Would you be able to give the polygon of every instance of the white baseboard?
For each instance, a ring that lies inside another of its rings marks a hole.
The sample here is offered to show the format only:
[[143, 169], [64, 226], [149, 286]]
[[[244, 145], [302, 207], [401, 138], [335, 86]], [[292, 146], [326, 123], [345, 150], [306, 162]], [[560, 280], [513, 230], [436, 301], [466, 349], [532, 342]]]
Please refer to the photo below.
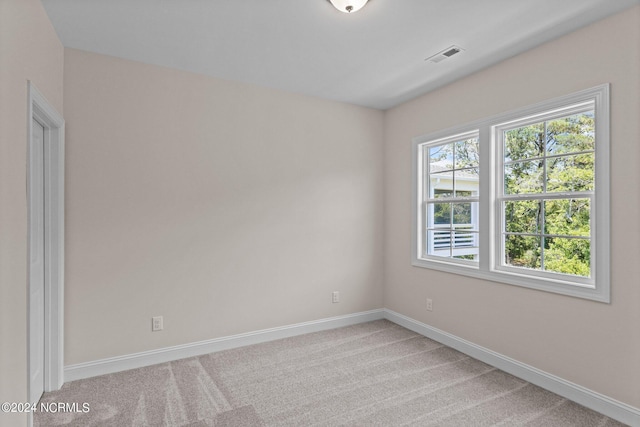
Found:
[[384, 318], [408, 329], [439, 342], [515, 376], [559, 395], [605, 415], [609, 417], [632, 426], [640, 426], [640, 409], [636, 408], [563, 379], [490, 350], [458, 337], [388, 309], [384, 309]]
[[325, 330], [376, 320], [384, 319], [384, 309], [378, 309], [369, 311], [334, 317], [246, 333], [160, 349], [65, 366], [64, 371], [64, 381], [66, 382], [153, 365], [239, 347]]
[[401, 326], [446, 345], [513, 375], [626, 424], [640, 427], [640, 409], [636, 408], [513, 359], [388, 309], [374, 310], [262, 330], [177, 346], [66, 366], [64, 370], [64, 381], [67, 382], [151, 365], [274, 340], [376, 320], [384, 318]]

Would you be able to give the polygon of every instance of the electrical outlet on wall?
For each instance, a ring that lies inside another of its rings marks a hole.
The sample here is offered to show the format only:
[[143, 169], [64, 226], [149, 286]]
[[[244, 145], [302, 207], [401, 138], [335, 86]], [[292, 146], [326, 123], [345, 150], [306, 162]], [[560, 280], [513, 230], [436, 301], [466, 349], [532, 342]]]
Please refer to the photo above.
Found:
[[155, 316], [157, 317], [152, 317], [152, 331], [159, 331], [163, 330], [163, 317], [161, 316]]
[[335, 291], [333, 292], [332, 293], [332, 302], [335, 303], [339, 303], [340, 301], [339, 291]]
[[427, 299], [426, 306], [427, 311], [432, 311], [433, 309], [433, 300], [431, 299]]

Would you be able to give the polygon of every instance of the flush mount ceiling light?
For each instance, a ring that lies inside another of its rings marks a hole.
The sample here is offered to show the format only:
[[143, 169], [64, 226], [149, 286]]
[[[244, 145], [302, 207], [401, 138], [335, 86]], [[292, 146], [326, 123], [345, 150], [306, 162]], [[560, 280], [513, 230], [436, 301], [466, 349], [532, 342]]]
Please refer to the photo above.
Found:
[[368, 0], [329, 0], [335, 8], [342, 12], [346, 13], [350, 13], [355, 12], [359, 10], [364, 7]]

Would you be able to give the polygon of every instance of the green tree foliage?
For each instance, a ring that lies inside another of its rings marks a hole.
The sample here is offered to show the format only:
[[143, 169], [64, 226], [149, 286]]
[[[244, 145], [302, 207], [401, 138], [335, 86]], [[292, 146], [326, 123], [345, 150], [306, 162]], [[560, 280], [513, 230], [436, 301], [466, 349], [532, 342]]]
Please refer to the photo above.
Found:
[[[530, 125], [510, 130], [505, 132], [505, 168], [504, 172], [505, 194], [529, 194], [592, 191], [594, 187], [594, 118], [592, 113], [584, 113]], [[590, 271], [590, 198], [572, 198], [512, 201], [505, 202], [505, 261], [511, 265], [589, 277]]]

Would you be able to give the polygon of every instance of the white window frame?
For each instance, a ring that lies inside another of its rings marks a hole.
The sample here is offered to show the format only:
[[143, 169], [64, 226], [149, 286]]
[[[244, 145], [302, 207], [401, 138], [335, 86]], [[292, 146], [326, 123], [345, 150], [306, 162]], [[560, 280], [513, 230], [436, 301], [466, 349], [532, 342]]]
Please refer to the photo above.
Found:
[[[412, 265], [524, 287], [608, 303], [610, 302], [610, 212], [609, 83], [480, 120], [413, 138], [412, 158]], [[516, 123], [530, 123], [538, 118], [543, 121], [553, 113], [565, 117], [575, 111], [584, 110], [584, 106], [591, 103], [595, 114], [595, 186], [591, 210], [592, 274], [590, 278], [505, 266], [503, 262], [501, 242], [502, 220], [500, 201], [502, 178], [502, 151], [497, 136], [502, 129], [516, 127]], [[423, 217], [423, 175], [425, 170], [423, 150], [430, 145], [476, 131], [479, 136], [480, 175], [479, 206], [479, 262], [461, 262], [447, 258], [424, 256], [423, 252], [425, 231]]]
[[[429, 162], [424, 160], [429, 158], [429, 148], [444, 145], [474, 138], [478, 138], [478, 133], [476, 129], [471, 131], [431, 141], [422, 146], [423, 149], [420, 154], [423, 171], [429, 182], [432, 174], [430, 167]], [[471, 203], [472, 216], [478, 216], [474, 203], [479, 202], [479, 191], [477, 196], [461, 197], [454, 197], [437, 199], [443, 203]], [[433, 255], [424, 254], [425, 258], [433, 260], [435, 262], [442, 260], [447, 263], [451, 263], [475, 267], [478, 263], [475, 261], [467, 260], [450, 257], [444, 257]], [[430, 204], [434, 204], [430, 196], [421, 201], [421, 221], [427, 221], [430, 217], [427, 213]], [[431, 189], [429, 183], [425, 183], [425, 179], [420, 179], [418, 185], [420, 188], [420, 194], [431, 194]], [[420, 246], [424, 252], [429, 252], [425, 249], [427, 244], [425, 234], [421, 233], [418, 237]], [[423, 230], [432, 228], [431, 220], [428, 224], [421, 224]], [[455, 166], [452, 172], [452, 178], [455, 186]], [[432, 203], [426, 202], [428, 198]]]

